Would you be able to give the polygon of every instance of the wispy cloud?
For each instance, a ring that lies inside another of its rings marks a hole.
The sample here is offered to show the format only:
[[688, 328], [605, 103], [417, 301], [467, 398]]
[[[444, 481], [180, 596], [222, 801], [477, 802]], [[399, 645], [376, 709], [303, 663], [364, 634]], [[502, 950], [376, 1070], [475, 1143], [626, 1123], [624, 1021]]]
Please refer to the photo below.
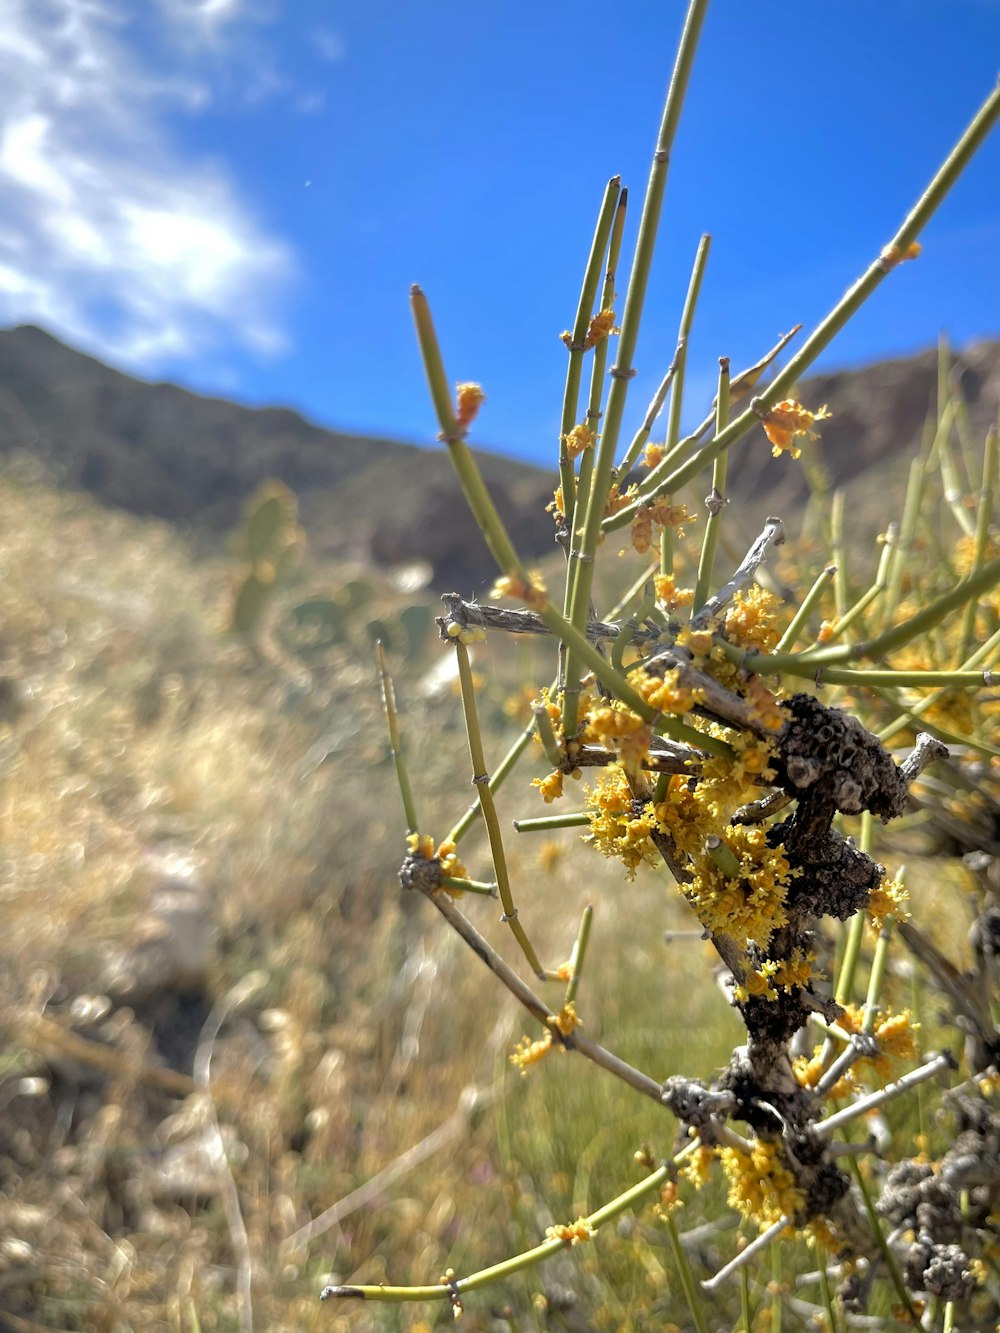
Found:
[[0, 321], [35, 321], [114, 360], [139, 367], [202, 356], [233, 341], [264, 355], [281, 347], [280, 298], [294, 270], [290, 247], [267, 232], [223, 165], [190, 159], [170, 138], [166, 116], [179, 106], [194, 113], [210, 100], [196, 48], [211, 42], [216, 61], [226, 28], [240, 23], [247, 0], [162, 0], [162, 20], [183, 35], [154, 69], [142, 59], [138, 41], [117, 6], [98, 0], [8, 0], [0, 33], [0, 61], [5, 71], [4, 97], [0, 103]]

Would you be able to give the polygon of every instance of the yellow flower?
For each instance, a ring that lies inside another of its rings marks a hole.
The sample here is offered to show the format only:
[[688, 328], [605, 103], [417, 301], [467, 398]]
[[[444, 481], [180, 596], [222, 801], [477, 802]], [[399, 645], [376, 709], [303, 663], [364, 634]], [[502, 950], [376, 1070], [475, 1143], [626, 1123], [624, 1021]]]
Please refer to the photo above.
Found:
[[568, 457], [572, 460], [593, 444], [593, 435], [588, 425], [580, 423], [574, 426], [568, 434], [561, 437], [561, 441], [565, 444]]
[[555, 770], [543, 778], [533, 780], [532, 784], [538, 788], [543, 799], [546, 803], [551, 803], [555, 800], [561, 798], [563, 794], [564, 776], [562, 770]]
[[468, 870], [457, 854], [455, 842], [449, 839], [442, 842], [439, 846], [435, 854], [440, 864], [442, 873], [450, 877], [462, 879], [469, 878]]
[[891, 916], [899, 920], [906, 920], [909, 914], [905, 907], [909, 895], [902, 882], [894, 879], [884, 878], [878, 888], [871, 892], [865, 909], [873, 928], [879, 932], [882, 928], [886, 918]]
[[668, 526], [676, 529], [679, 537], [684, 537], [683, 523], [697, 521], [697, 515], [690, 514], [684, 504], [674, 505], [666, 501], [660, 501], [650, 505], [642, 504], [636, 512], [631, 525], [631, 541], [635, 550], [642, 554], [649, 550], [655, 525], [661, 528]]
[[515, 574], [503, 576], [497, 579], [491, 592], [491, 597], [495, 600], [505, 597], [522, 601], [527, 605], [535, 609], [542, 609], [547, 603], [546, 589], [540, 574], [532, 571], [527, 582]]
[[570, 1224], [561, 1224], [548, 1227], [545, 1233], [546, 1239], [558, 1239], [572, 1246], [590, 1240], [597, 1230], [584, 1218], [580, 1218]]
[[670, 611], [690, 605], [693, 601], [693, 589], [677, 589], [674, 575], [659, 574], [654, 576], [654, 583], [657, 600], [665, 606]]
[[576, 1012], [574, 1002], [568, 1001], [558, 1013], [548, 1020], [548, 1026], [559, 1033], [561, 1037], [566, 1038], [574, 1031], [576, 1027], [581, 1026], [581, 1021]]
[[426, 834], [413, 833], [408, 835], [406, 841], [412, 855], [420, 855], [424, 860], [432, 860], [435, 854], [433, 837]]
[[815, 439], [819, 437], [812, 428], [816, 422], [829, 418], [831, 414], [825, 404], [813, 413], [794, 400], [782, 400], [762, 418], [765, 433], [772, 445], [772, 453], [776, 458], [787, 449], [796, 460], [802, 451], [794, 445], [794, 439], [801, 437]]
[[902, 251], [895, 243], [885, 246], [880, 254], [879, 265], [884, 271], [890, 271], [902, 262], [916, 259], [921, 254], [922, 250], [921, 244], [915, 241], [910, 243]]
[[662, 461], [666, 454], [666, 444], [648, 443], [645, 447], [641, 462], [644, 466], [650, 469], [654, 468]]
[[788, 1166], [779, 1143], [759, 1141], [754, 1142], [750, 1155], [739, 1148], [726, 1147], [719, 1149], [719, 1156], [729, 1182], [728, 1203], [762, 1228], [776, 1222], [783, 1215], [792, 1219], [802, 1206], [803, 1197]]
[[614, 309], [603, 309], [591, 319], [584, 346], [588, 350], [611, 334], [617, 332], [614, 326], [615, 314]]
[[459, 427], [464, 430], [469, 426], [476, 416], [480, 407], [486, 396], [482, 386], [477, 383], [466, 382], [456, 385], [456, 416]]
[[777, 596], [755, 583], [744, 589], [737, 591], [731, 604], [727, 609], [724, 622], [727, 637], [732, 643], [752, 651], [767, 653], [776, 645], [780, 637], [780, 629], [776, 618], [781, 605]]
[[520, 1070], [522, 1077], [526, 1076], [528, 1068], [543, 1059], [552, 1048], [552, 1032], [547, 1030], [540, 1039], [533, 1041], [526, 1036], [521, 1039], [509, 1057], [509, 1062]]

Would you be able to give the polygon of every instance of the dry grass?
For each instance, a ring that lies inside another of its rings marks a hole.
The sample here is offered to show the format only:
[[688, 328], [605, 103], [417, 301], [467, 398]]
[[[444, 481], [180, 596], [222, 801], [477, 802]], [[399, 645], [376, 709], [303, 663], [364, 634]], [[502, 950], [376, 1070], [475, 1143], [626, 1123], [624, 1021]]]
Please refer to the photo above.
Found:
[[[629, 1155], [641, 1140], [673, 1133], [653, 1107], [638, 1110], [609, 1077], [559, 1057], [525, 1081], [505, 1061], [522, 1023], [482, 970], [417, 902], [401, 902], [394, 879], [402, 848], [398, 807], [363, 640], [331, 653], [306, 693], [301, 676], [259, 659], [221, 633], [233, 576], [224, 564], [196, 564], [174, 534], [11, 474], [0, 485], [4, 790], [2, 1139], [0, 1309], [11, 1328], [120, 1329], [240, 1327], [237, 1263], [208, 1100], [189, 1081], [209, 1010], [252, 972], [256, 992], [227, 1017], [212, 1048], [212, 1093], [246, 1231], [256, 1329], [428, 1327], [426, 1311], [321, 1312], [316, 1296], [324, 1277], [425, 1281], [448, 1267], [483, 1266], [536, 1237], [553, 1218], [598, 1205], [634, 1178]], [[701, 950], [659, 944], [661, 929], [683, 919], [653, 874], [624, 890], [604, 863], [567, 858], [575, 833], [553, 840], [523, 837], [511, 846], [516, 891], [539, 948], [554, 963], [567, 956], [584, 901], [597, 904], [595, 949], [580, 1001], [590, 1032], [660, 1077], [673, 1072], [682, 1046], [688, 1073], [707, 1073], [724, 1060], [737, 1028], [703, 972]], [[115, 962], [157, 942], [155, 891], [169, 873], [207, 889], [206, 964], [163, 990], [110, 1004], [100, 996]], [[468, 763], [454, 699], [447, 689], [436, 698], [402, 691], [416, 783], [428, 825], [441, 828], [465, 805]], [[469, 1086], [484, 1091], [478, 1111], [456, 1116], [448, 1144], [367, 1199], [307, 1246], [288, 1251], [287, 1238], [382, 1170], [452, 1116]], [[612, 1238], [592, 1271], [568, 1259], [543, 1279], [587, 1272], [579, 1308], [606, 1308], [608, 1290], [650, 1281]], [[498, 947], [509, 948], [489, 902], [468, 909]], [[525, 812], [527, 775], [500, 799], [504, 818]], [[500, 720], [510, 684], [489, 680], [486, 711]], [[533, 1279], [505, 1295], [531, 1320]], [[379, 586], [375, 609], [388, 615], [401, 597]]]

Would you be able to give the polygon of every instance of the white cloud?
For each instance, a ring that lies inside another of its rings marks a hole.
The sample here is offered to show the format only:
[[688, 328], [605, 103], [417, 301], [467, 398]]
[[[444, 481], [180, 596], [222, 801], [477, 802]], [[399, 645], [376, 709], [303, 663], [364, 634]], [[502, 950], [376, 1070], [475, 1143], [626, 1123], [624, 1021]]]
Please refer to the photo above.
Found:
[[0, 35], [0, 62], [5, 70], [4, 98], [0, 101], [0, 322], [37, 321], [98, 353], [140, 368], [170, 359], [200, 358], [234, 341], [263, 355], [282, 346], [282, 332], [275, 312], [294, 269], [288, 246], [266, 232], [222, 165], [190, 160], [170, 140], [163, 113], [179, 106], [194, 113], [210, 99], [190, 38], [198, 34], [217, 44], [225, 26], [240, 21], [245, 0], [163, 0], [166, 21], [186, 25], [175, 59], [148, 69], [119, 7], [99, 0], [6, 0]]

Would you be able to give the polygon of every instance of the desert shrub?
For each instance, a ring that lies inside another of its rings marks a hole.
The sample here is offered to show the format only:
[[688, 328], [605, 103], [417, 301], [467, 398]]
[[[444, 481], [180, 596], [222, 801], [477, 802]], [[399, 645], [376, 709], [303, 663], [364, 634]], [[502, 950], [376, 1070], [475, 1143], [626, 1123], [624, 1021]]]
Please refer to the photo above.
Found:
[[[439, 636], [457, 660], [475, 805], [441, 826], [424, 813], [421, 765], [409, 763], [393, 682], [382, 659], [383, 696], [408, 833], [399, 879], [404, 899], [420, 895], [529, 1017], [509, 1060], [552, 1101], [542, 1135], [503, 1116], [510, 1173], [492, 1189], [496, 1204], [529, 1221], [519, 1253], [474, 1262], [471, 1218], [458, 1231], [443, 1271], [397, 1282], [391, 1246], [325, 1289], [329, 1301], [441, 1302], [476, 1320], [500, 1290], [516, 1322], [530, 1297], [540, 1326], [718, 1328], [780, 1326], [782, 1315], [828, 1329], [896, 1320], [944, 1328], [989, 1326], [1000, 1311], [994, 1220], [1000, 1191], [996, 1005], [997, 750], [994, 731], [1000, 564], [994, 518], [997, 432], [976, 452], [957, 428], [962, 402], [944, 373], [934, 421], [872, 566], [854, 547], [841, 495], [829, 492], [811, 450], [833, 405], [800, 403], [794, 385], [849, 318], [903, 263], [918, 260], [920, 231], [1000, 112], [994, 91], [893, 238], [780, 371], [773, 368], [797, 329], [739, 375], [720, 357], [717, 400], [702, 427], [681, 438], [686, 347], [710, 244], [699, 245], [672, 364], [631, 437], [625, 430], [628, 391], [669, 160], [705, 4], [692, 0], [658, 136], [622, 312], [615, 291], [627, 197], [616, 177], [605, 190], [574, 321], [563, 337], [569, 354], [552, 520], [563, 559], [544, 572], [526, 569], [494, 509], [466, 439], [486, 396], [472, 381], [450, 388], [424, 292], [412, 289], [413, 314], [436, 416], [469, 504], [499, 565], [493, 606], [446, 595]], [[719, 554], [741, 496], [727, 493], [727, 451], [753, 432], [752, 445], [800, 459], [816, 489], [807, 540], [791, 539], [780, 519], [760, 514], [755, 540], [727, 567]], [[575, 930], [552, 934], [560, 906], [553, 877], [515, 873], [504, 823], [515, 764], [527, 754], [543, 766], [532, 784], [546, 814], [526, 813], [520, 785], [513, 840], [559, 836], [619, 866], [619, 887], [585, 906]], [[550, 642], [550, 667], [526, 682], [532, 717], [504, 756], [481, 726], [483, 643], [511, 635]], [[949, 924], [924, 892], [928, 835], [965, 858], [953, 881]], [[610, 940], [634, 983], [627, 1002], [637, 1023], [619, 1044], [604, 991]], [[640, 559], [638, 575], [606, 615], [597, 569], [624, 545]], [[661, 933], [677, 920], [639, 886], [663, 872], [691, 937], [665, 946]], [[583, 1101], [607, 1105], [607, 1123], [628, 1124], [635, 1150], [631, 1177], [623, 1171], [620, 1135], [596, 1135]], [[972, 923], [973, 958], [956, 968], [945, 950], [958, 902]], [[714, 1029], [706, 990], [673, 992], [672, 972], [687, 979], [690, 963], [718, 978]], [[482, 922], [491, 900], [499, 900], [502, 944]], [[493, 1008], [484, 991], [478, 1005], [485, 1038]], [[477, 832], [487, 845], [472, 858], [462, 844]], [[712, 1031], [702, 1052], [683, 1033]], [[632, 1267], [622, 1262], [622, 1238], [634, 1244]], [[523, 1275], [548, 1261], [557, 1277]], [[659, 952], [657, 984], [643, 976]]]

